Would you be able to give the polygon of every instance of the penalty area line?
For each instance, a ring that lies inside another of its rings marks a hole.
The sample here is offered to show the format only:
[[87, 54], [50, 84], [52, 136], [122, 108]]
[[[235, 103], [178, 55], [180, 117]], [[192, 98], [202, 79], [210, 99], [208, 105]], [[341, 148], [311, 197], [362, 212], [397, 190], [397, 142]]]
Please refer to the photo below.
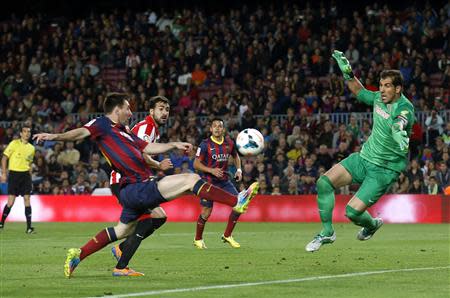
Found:
[[[405, 272], [426, 271], [446, 269], [450, 269], [450, 266], [446, 266], [442, 267], [435, 267], [415, 268], [395, 269], [374, 271], [349, 273], [343, 274], [309, 277], [294, 279], [277, 280], [231, 284], [206, 286], [202, 286], [187, 288], [180, 288], [160, 290], [155, 290], [143, 292], [125, 294], [101, 296], [101, 297], [116, 298], [148, 296], [168, 294], [174, 293], [193, 292], [218, 289], [224, 289], [244, 287], [261, 286], [275, 284], [295, 283], [311, 281], [345, 278], [383, 274]], [[93, 296], [88, 298], [94, 298]]]

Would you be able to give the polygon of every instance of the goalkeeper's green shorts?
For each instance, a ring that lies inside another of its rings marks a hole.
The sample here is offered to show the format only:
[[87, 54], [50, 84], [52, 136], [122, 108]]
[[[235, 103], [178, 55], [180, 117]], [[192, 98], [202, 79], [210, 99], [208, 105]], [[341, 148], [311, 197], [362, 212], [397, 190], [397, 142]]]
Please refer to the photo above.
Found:
[[380, 197], [388, 191], [392, 184], [396, 182], [399, 176], [399, 173], [390, 169], [379, 166], [368, 161], [361, 157], [359, 153], [353, 153], [339, 163], [352, 175], [352, 183], [360, 184], [361, 185], [355, 196], [365, 203], [368, 207], [377, 202]]

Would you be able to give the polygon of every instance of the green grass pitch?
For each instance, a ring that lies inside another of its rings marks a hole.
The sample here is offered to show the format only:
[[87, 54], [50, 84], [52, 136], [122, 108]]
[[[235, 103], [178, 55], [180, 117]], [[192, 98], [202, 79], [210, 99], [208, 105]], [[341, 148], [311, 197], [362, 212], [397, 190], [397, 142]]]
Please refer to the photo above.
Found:
[[[359, 227], [349, 224], [336, 224], [337, 242], [325, 246], [317, 253], [305, 253], [304, 246], [320, 228], [320, 224], [284, 223], [239, 223], [233, 236], [241, 243], [241, 249], [233, 249], [219, 240], [226, 223], [208, 223], [205, 230], [205, 240], [208, 250], [197, 250], [192, 245], [196, 223], [173, 223], [169, 222], [152, 236], [144, 241], [130, 264], [131, 268], [145, 273], [145, 277], [112, 277], [111, 272], [115, 264], [109, 246], [84, 260], [75, 271], [73, 278], [67, 280], [63, 275], [63, 266], [66, 250], [71, 247], [79, 247], [108, 224], [104, 223], [35, 223], [37, 234], [26, 235], [24, 223], [7, 223], [4, 230], [0, 230], [0, 297], [148, 297], [373, 297], [450, 297], [450, 226], [446, 224], [435, 225], [415, 224], [385, 224], [370, 241], [362, 242], [355, 239]], [[417, 268], [429, 268], [424, 271]]]

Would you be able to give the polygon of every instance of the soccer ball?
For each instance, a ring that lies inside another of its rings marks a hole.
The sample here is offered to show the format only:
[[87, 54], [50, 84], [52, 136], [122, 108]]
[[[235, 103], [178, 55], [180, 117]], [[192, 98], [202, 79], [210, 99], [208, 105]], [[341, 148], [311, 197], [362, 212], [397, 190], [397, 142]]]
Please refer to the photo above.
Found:
[[264, 137], [259, 131], [255, 129], [249, 128], [250, 129], [245, 129], [238, 134], [236, 141], [236, 146], [238, 150], [242, 155], [247, 156], [252, 156], [257, 155], [263, 151], [264, 147]]

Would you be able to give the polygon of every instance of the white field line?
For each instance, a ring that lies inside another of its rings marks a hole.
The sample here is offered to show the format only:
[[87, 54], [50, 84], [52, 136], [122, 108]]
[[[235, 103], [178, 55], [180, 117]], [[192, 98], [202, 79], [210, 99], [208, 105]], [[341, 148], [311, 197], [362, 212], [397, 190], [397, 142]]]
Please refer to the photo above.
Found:
[[[232, 284], [193, 287], [189, 288], [178, 288], [162, 290], [157, 290], [127, 294], [103, 296], [101, 297], [114, 298], [130, 297], [151, 296], [175, 293], [192, 292], [196, 292], [208, 290], [237, 288], [242, 287], [248, 287], [269, 285], [276, 284], [295, 283], [321, 280], [345, 278], [373, 275], [377, 275], [389, 273], [408, 272], [437, 270], [446, 269], [450, 269], [449, 265], [444, 267], [413, 268], [384, 270], [363, 272], [348, 273], [344, 274], [309, 277], [294, 279], [277, 280], [267, 281]], [[88, 298], [94, 298], [93, 296]]]

